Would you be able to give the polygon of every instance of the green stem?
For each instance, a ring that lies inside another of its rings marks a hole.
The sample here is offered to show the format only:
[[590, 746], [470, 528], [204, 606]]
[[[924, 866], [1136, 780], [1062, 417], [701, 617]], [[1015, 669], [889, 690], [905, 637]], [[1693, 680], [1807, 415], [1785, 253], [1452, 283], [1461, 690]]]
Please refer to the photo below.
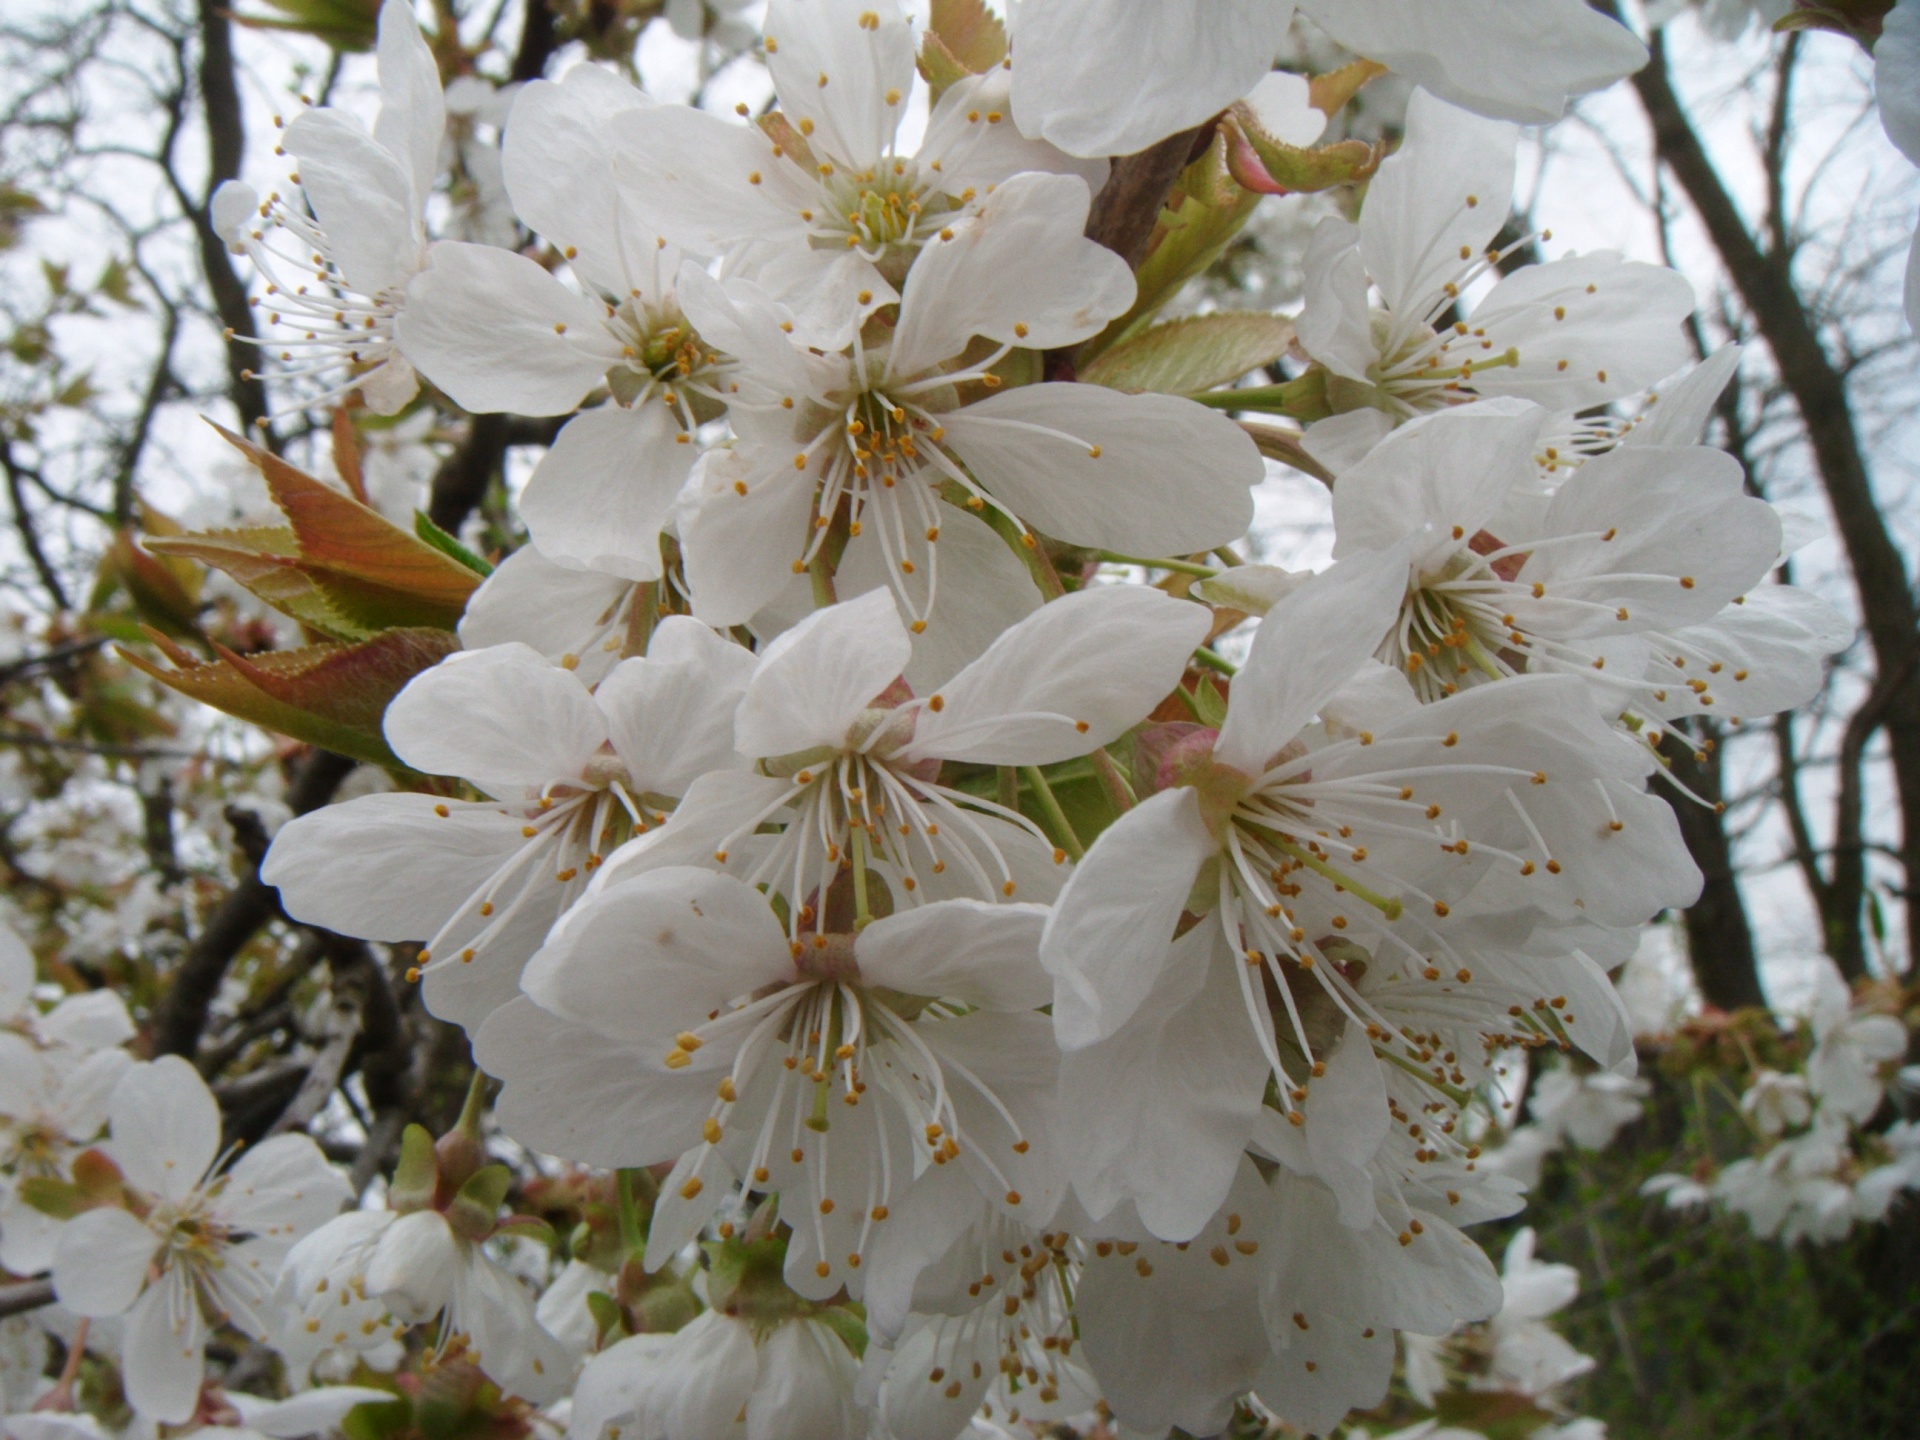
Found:
[[1199, 578], [1212, 578], [1219, 573], [1216, 569], [1189, 561], [1170, 559], [1151, 559], [1129, 556], [1103, 550], [1096, 553], [1103, 562], [1131, 565], [1189, 575]]
[[1237, 675], [1239, 667], [1210, 649], [1203, 647], [1194, 652], [1194, 660], [1201, 666], [1230, 677]]
[[1033, 789], [1043, 810], [1056, 831], [1063, 848], [1077, 861], [1085, 857], [1085, 849], [1055, 796], [1045, 775], [1037, 766], [1021, 767], [1021, 772]]

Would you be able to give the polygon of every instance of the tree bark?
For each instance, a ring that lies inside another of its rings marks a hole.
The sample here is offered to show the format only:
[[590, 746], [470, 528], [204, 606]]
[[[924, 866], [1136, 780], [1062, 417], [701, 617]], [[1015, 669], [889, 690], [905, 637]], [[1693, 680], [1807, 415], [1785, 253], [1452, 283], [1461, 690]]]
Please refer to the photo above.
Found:
[[1684, 840], [1705, 881], [1700, 898], [1683, 914], [1691, 967], [1705, 1001], [1725, 1011], [1767, 1005], [1760, 982], [1753, 936], [1739, 889], [1731, 846], [1718, 806], [1723, 799], [1719, 751], [1703, 749], [1701, 739], [1675, 727], [1661, 753], [1671, 761], [1672, 777], [1706, 804], [1670, 789], [1664, 792], [1675, 813]]

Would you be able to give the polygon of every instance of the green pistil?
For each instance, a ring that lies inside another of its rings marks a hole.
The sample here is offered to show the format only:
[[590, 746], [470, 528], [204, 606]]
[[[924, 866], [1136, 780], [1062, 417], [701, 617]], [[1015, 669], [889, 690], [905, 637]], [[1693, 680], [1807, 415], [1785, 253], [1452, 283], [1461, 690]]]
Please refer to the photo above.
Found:
[[1380, 911], [1388, 921], [1398, 920], [1403, 912], [1402, 902], [1396, 898], [1382, 896], [1294, 842], [1275, 837], [1271, 842], [1279, 851], [1333, 882], [1359, 899]]

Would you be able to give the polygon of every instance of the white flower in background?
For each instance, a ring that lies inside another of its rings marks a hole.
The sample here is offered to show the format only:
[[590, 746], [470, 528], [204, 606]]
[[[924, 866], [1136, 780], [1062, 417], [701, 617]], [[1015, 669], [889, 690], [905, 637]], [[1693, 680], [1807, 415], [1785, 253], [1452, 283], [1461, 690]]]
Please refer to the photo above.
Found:
[[656, 580], [662, 572], [659, 537], [697, 455], [693, 432], [725, 402], [724, 363], [683, 316], [672, 282], [682, 259], [615, 189], [613, 133], [617, 117], [655, 108], [651, 99], [605, 70], [582, 64], [559, 82], [535, 81], [518, 91], [503, 145], [504, 181], [519, 216], [562, 254], [576, 284], [569, 286], [526, 255], [484, 245], [442, 242], [411, 287], [399, 329], [403, 345], [424, 374], [468, 411], [567, 415], [604, 386], [609, 398], [570, 420], [536, 467], [519, 505], [534, 542], [551, 561], [637, 580]]
[[360, 459], [361, 473], [371, 507], [403, 529], [412, 530], [416, 511], [424, 509], [429, 499], [429, 485], [442, 459], [430, 443], [439, 427], [439, 417], [432, 409], [424, 407], [390, 425], [363, 428], [358, 432], [365, 447]]
[[[1297, 322], [1301, 346], [1328, 370], [1328, 396], [1337, 414], [1310, 427], [1309, 449], [1339, 474], [1396, 425], [1424, 412], [1483, 397], [1526, 398], [1554, 411], [1580, 411], [1631, 395], [1680, 369], [1688, 355], [1682, 323], [1695, 307], [1692, 286], [1675, 271], [1601, 252], [1525, 266], [1502, 278], [1492, 244], [1508, 218], [1514, 183], [1516, 127], [1477, 118], [1417, 91], [1408, 106], [1406, 141], [1371, 180], [1358, 225], [1328, 216], [1315, 228], [1306, 257], [1306, 301]], [[1480, 295], [1480, 281], [1497, 280]]]
[[646, 1250], [650, 1270], [662, 1266], [736, 1192], [780, 1192], [783, 1215], [794, 1228], [785, 1259], [787, 1284], [813, 1300], [861, 1287], [866, 1254], [910, 1183], [929, 1167], [958, 1162], [982, 1193], [1009, 1212], [1044, 1224], [1060, 1195], [1049, 1120], [1056, 1065], [1039, 1007], [1050, 989], [1035, 954], [1044, 913], [1039, 907], [956, 900], [905, 911], [853, 930], [830, 915], [792, 939], [763, 895], [733, 878], [678, 866], [610, 880], [564, 918], [521, 980], [527, 998], [500, 1009], [479, 1034], [478, 1063], [506, 1083], [495, 1110], [508, 1134], [546, 1152], [605, 1167], [677, 1163], [663, 1183]]
[[[1207, 611], [1146, 588], [1115, 586], [1075, 592], [1039, 609], [1000, 636], [986, 652], [928, 696], [912, 697], [900, 680], [913, 643], [886, 589], [818, 611], [762, 650], [734, 721], [736, 747], [762, 773], [689, 793], [673, 828], [698, 835], [670, 853], [727, 866], [749, 883], [769, 885], [788, 902], [791, 936], [814, 926], [842, 866], [853, 865], [864, 909], [866, 885], [883, 882], [895, 910], [946, 895], [1051, 899], [1066, 854], [1015, 809], [938, 781], [943, 762], [1033, 767], [1080, 757], [1120, 737], [1173, 688], [1208, 627]], [[653, 850], [641, 846], [623, 865], [659, 864]], [[758, 833], [780, 824], [777, 838]]]
[[[946, 226], [908, 272], [897, 319], [885, 344], [855, 337], [850, 354], [820, 355], [794, 345], [782, 329], [786, 312], [755, 286], [695, 286], [705, 276], [683, 278], [682, 293], [702, 330], [741, 360], [740, 389], [730, 414], [742, 444], [711, 464], [682, 535], [695, 612], [715, 624], [743, 623], [822, 553], [842, 510], [852, 537], [872, 536], [903, 609], [918, 628], [935, 612], [940, 532], [955, 505], [1001, 517], [1030, 545], [1031, 527], [1067, 543], [1154, 555], [1201, 551], [1240, 537], [1252, 517], [1251, 489], [1264, 473], [1252, 441], [1226, 418], [1174, 396], [1128, 395], [1094, 385], [1055, 383], [1018, 386], [962, 405], [961, 386], [999, 387], [991, 369], [1015, 348], [1046, 349], [1085, 340], [1133, 303], [1134, 282], [1122, 260], [1083, 236], [1090, 195], [1076, 178], [1025, 173], [998, 186], [972, 217]], [[996, 348], [972, 359], [976, 336]]]
[[519, 226], [504, 182], [499, 136], [521, 88], [519, 84], [498, 85], [477, 74], [457, 75], [445, 88], [446, 133], [443, 148], [443, 168], [451, 174], [450, 209], [444, 237], [512, 249], [521, 243]]
[[656, 630], [647, 656], [626, 659], [591, 691], [577, 676], [520, 643], [458, 653], [410, 682], [386, 711], [385, 732], [397, 755], [424, 774], [461, 776], [494, 799], [470, 802], [411, 791], [377, 794], [324, 808], [283, 826], [262, 868], [263, 879], [279, 887], [290, 914], [344, 933], [382, 940], [427, 940], [420, 967], [432, 1013], [471, 1028], [516, 994], [521, 966], [615, 848], [665, 819], [675, 799], [709, 770], [744, 767], [728, 744], [733, 711], [754, 663], [750, 653], [685, 617], [669, 617]]
[[300, 407], [333, 404], [357, 388], [371, 411], [386, 416], [400, 411], [418, 391], [414, 369], [395, 343], [395, 321], [404, 308], [408, 283], [422, 266], [426, 248], [424, 210], [438, 169], [445, 115], [438, 68], [406, 0], [385, 0], [380, 12], [377, 51], [381, 106], [371, 134], [357, 118], [331, 108], [308, 110], [286, 127], [280, 146], [298, 161], [297, 183], [309, 209], [275, 195], [262, 204], [251, 187], [235, 180], [223, 184], [212, 198], [212, 221], [231, 249], [250, 258], [268, 285], [267, 315], [270, 321], [302, 333], [260, 342], [282, 362], [278, 377], [295, 383]]
[[281, 1297], [300, 1318], [289, 1330], [309, 1336], [310, 1351], [293, 1351], [305, 1360], [321, 1346], [348, 1351], [376, 1351], [391, 1344], [394, 1321], [404, 1326], [440, 1321], [437, 1345], [443, 1349], [457, 1337], [466, 1337], [469, 1355], [506, 1393], [544, 1404], [566, 1393], [575, 1361], [569, 1349], [539, 1325], [529, 1291], [476, 1241], [459, 1232], [439, 1210], [422, 1209], [403, 1214], [387, 1211], [353, 1211], [333, 1219], [293, 1248], [280, 1281]]
[[32, 998], [36, 977], [33, 954], [10, 928], [0, 924], [0, 1051], [0, 1225], [0, 1265], [19, 1276], [38, 1273], [50, 1265], [60, 1223], [21, 1200], [18, 1183], [29, 1178], [65, 1179], [70, 1159], [98, 1136], [107, 1121], [107, 1102], [133, 1058], [120, 1047], [136, 1033], [123, 999], [110, 988], [65, 996], [44, 1014]]
[[[1686, 904], [1699, 885], [1668, 808], [1639, 787], [1652, 761], [1606, 729], [1574, 679], [1532, 676], [1420, 706], [1403, 683], [1367, 658], [1399, 611], [1407, 561], [1403, 550], [1355, 554], [1283, 599], [1263, 620], [1219, 731], [1197, 730], [1167, 747], [1154, 795], [1104, 832], [1069, 881], [1049, 921], [1041, 956], [1055, 979], [1054, 1027], [1066, 1051], [1062, 1097], [1075, 1189], [1096, 1219], [1131, 1198], [1151, 1232], [1183, 1241], [1216, 1209], [1244, 1146], [1276, 1117], [1261, 1101], [1270, 1079], [1289, 1126], [1306, 1129], [1312, 1171], [1347, 1190], [1352, 1223], [1367, 1223], [1375, 1202], [1363, 1169], [1391, 1132], [1420, 1123], [1390, 1107], [1373, 1047], [1457, 1084], [1484, 1053], [1479, 1033], [1533, 1045], [1564, 972], [1524, 953], [1529, 931], [1547, 921], [1632, 926], [1668, 904]], [[1423, 1159], [1461, 1156], [1464, 1136], [1423, 1130], [1406, 1148]], [[1468, 1022], [1471, 1049], [1426, 1043], [1442, 1015]], [[1513, 913], [1497, 945], [1466, 901]], [[1625, 1028], [1583, 1002], [1577, 1008], [1612, 1048]], [[1209, 912], [1203, 925], [1173, 939], [1182, 911]], [[1124, 1134], [1105, 1120], [1116, 1104], [1134, 1107]], [[1550, 953], [1577, 963], [1548, 935]]]
[[575, 1394], [567, 1428], [568, 1440], [777, 1440], [803, 1436], [810, 1440], [865, 1440], [869, 1418], [854, 1396], [859, 1362], [832, 1328], [814, 1319], [794, 1319], [761, 1327], [711, 1310], [674, 1334], [641, 1334], [619, 1342], [588, 1362]]
[[671, 241], [697, 255], [729, 258], [781, 299], [803, 309], [820, 289], [834, 296], [885, 292], [900, 281], [917, 250], [1020, 171], [1077, 174], [1095, 189], [1105, 180], [1106, 162], [1077, 161], [1022, 137], [1008, 117], [1008, 77], [1003, 69], [955, 83], [934, 107], [917, 154], [900, 153], [896, 139], [915, 82], [915, 39], [897, 0], [771, 0], [766, 19], [766, 58], [779, 101], [779, 122], [763, 126], [739, 124], [684, 106], [661, 106], [620, 116], [611, 125], [622, 195]]
[[[1297, 6], [1290, 0], [1162, 0], [1147, 6], [1124, 0], [1025, 0], [1015, 13], [1013, 111], [1022, 130], [1080, 155], [1127, 155], [1202, 122], [1254, 89], [1283, 45]], [[1624, 27], [1593, 12], [1582, 0], [1300, 0], [1297, 8], [1341, 46], [1383, 64], [1454, 105], [1525, 124], [1559, 119], [1570, 97], [1608, 85], [1646, 63], [1646, 49]]]
[[1639, 1119], [1652, 1086], [1647, 1081], [1630, 1076], [1604, 1072], [1581, 1073], [1564, 1064], [1540, 1073], [1528, 1102], [1533, 1121], [1585, 1150], [1604, 1150], [1621, 1128]]
[[1750, 26], [1771, 27], [1792, 9], [1792, 0], [1657, 0], [1645, 7], [1647, 24], [1656, 28], [1670, 24], [1677, 16], [1689, 8], [1698, 10], [1708, 34], [1720, 41], [1737, 41]]
[[1806, 1062], [1807, 1083], [1823, 1112], [1858, 1123], [1866, 1123], [1880, 1104], [1889, 1072], [1907, 1051], [1906, 1027], [1894, 1016], [1870, 1012], [1855, 1006], [1849, 989], [1835, 966], [1823, 957], [1817, 960], [1812, 1027], [1816, 1043]]
[[1536, 1237], [1532, 1227], [1522, 1227], [1508, 1243], [1502, 1266], [1503, 1305], [1487, 1326], [1493, 1349], [1493, 1369], [1483, 1384], [1488, 1388], [1511, 1389], [1535, 1398], [1546, 1398], [1554, 1388], [1594, 1369], [1596, 1361], [1581, 1353], [1543, 1321], [1570, 1305], [1579, 1293], [1579, 1272], [1570, 1265], [1542, 1262], [1535, 1258]]
[[62, 1305], [83, 1316], [125, 1316], [121, 1372], [130, 1404], [147, 1419], [180, 1425], [198, 1406], [204, 1373], [204, 1347], [212, 1326], [229, 1322], [259, 1340], [271, 1336], [268, 1296], [282, 1260], [294, 1243], [332, 1215], [350, 1196], [345, 1180], [328, 1165], [314, 1141], [303, 1135], [280, 1135], [262, 1142], [226, 1166], [220, 1154], [220, 1113], [213, 1096], [192, 1066], [175, 1056], [130, 1069], [112, 1095], [108, 1154], [121, 1169], [134, 1209], [102, 1208], [85, 1211], [64, 1225], [52, 1264], [54, 1289]]
[[1765, 1135], [1775, 1136], [1807, 1124], [1812, 1119], [1813, 1105], [1806, 1078], [1802, 1075], [1763, 1069], [1756, 1074], [1747, 1090], [1741, 1095], [1740, 1108]]
[[1714, 1181], [1711, 1191], [1727, 1208], [1745, 1216], [1757, 1238], [1776, 1238], [1788, 1245], [1803, 1237], [1824, 1243], [1843, 1238], [1854, 1225], [1854, 1194], [1846, 1174], [1852, 1157], [1845, 1119], [1821, 1114], [1811, 1129], [1776, 1145], [1761, 1156], [1741, 1159], [1725, 1167]]

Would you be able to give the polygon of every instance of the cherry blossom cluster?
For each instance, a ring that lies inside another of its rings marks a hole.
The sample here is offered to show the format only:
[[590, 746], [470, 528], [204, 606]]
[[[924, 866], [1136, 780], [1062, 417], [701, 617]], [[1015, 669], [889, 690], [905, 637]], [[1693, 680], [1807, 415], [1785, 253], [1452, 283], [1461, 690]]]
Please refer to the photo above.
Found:
[[1715, 1205], [1745, 1217], [1756, 1236], [1790, 1245], [1803, 1238], [1822, 1244], [1843, 1239], [1858, 1225], [1882, 1222], [1905, 1190], [1920, 1190], [1920, 1125], [1908, 1119], [1871, 1127], [1890, 1089], [1920, 1090], [1920, 1066], [1901, 1065], [1911, 1046], [1908, 1027], [1883, 995], [1853, 996], [1835, 967], [1824, 959], [1815, 965], [1816, 987], [1803, 1045], [1788, 1069], [1755, 1062], [1738, 1108], [1749, 1128], [1752, 1153], [1720, 1165], [1709, 1155], [1690, 1173], [1663, 1173], [1650, 1178], [1641, 1189], [1675, 1211]]
[[[757, 116], [660, 103], [592, 63], [522, 86], [503, 110], [496, 188], [512, 215], [445, 223], [438, 176], [495, 172], [449, 139], [453, 99], [404, 0], [381, 11], [377, 120], [311, 109], [284, 129], [297, 182], [219, 192], [215, 223], [259, 271], [276, 381], [298, 405], [349, 398], [378, 416], [432, 403], [562, 422], [514, 504], [530, 542], [500, 562], [465, 612], [459, 652], [410, 681], [383, 718], [406, 781], [287, 822], [261, 869], [293, 920], [396, 947], [431, 1014], [464, 1029], [482, 1078], [449, 1136], [409, 1129], [380, 1208], [340, 1211], [350, 1191], [304, 1136], [222, 1154], [217, 1105], [184, 1061], [141, 1063], [54, 1010], [17, 1035], [48, 1181], [0, 1218], [8, 1269], [51, 1269], [65, 1311], [114, 1327], [133, 1409], [156, 1422], [209, 1421], [205, 1342], [229, 1325], [278, 1351], [295, 1386], [394, 1367], [409, 1346], [464, 1360], [577, 1440], [784, 1436], [940, 1439], [1106, 1409], [1131, 1433], [1216, 1433], [1239, 1406], [1322, 1434], [1383, 1395], [1401, 1334], [1439, 1338], [1501, 1310], [1504, 1282], [1463, 1227], [1517, 1212], [1524, 1188], [1475, 1143], [1500, 1074], [1515, 1056], [1574, 1050], [1627, 1085], [1632, 1035], [1609, 978], [1651, 916], [1693, 900], [1700, 881], [1657, 783], [1691, 716], [1743, 721], [1804, 702], [1848, 628], [1822, 601], [1769, 579], [1788, 549], [1780, 518], [1700, 436], [1734, 355], [1683, 371], [1691, 288], [1673, 272], [1602, 252], [1523, 264], [1548, 236], [1506, 242], [1519, 130], [1639, 63], [1639, 43], [1577, 0], [1302, 0], [1305, 21], [1421, 86], [1353, 221], [1330, 215], [1311, 236], [1292, 381], [1115, 388], [1076, 377], [1075, 352], [1106, 334], [1157, 336], [1130, 263], [1087, 235], [1114, 165], [1257, 92], [1260, 126], [1310, 145], [1327, 123], [1305, 82], [1268, 73], [1296, 7], [1285, 0], [1025, 0], [1007, 58], [947, 76], [912, 125], [920, 38], [895, 0], [770, 0], [761, 46], [777, 102]], [[508, 1212], [516, 1178], [486, 1151], [487, 1124], [523, 1150], [619, 1175], [624, 1253], [609, 1270], [573, 1248], [538, 1300], [508, 1264], [540, 1226]], [[1292, 452], [1331, 478], [1335, 559], [1316, 575], [1245, 562], [1266, 423], [1281, 387]], [[1489, 1343], [1545, 1395], [1533, 1300]], [[326, 1384], [334, 1409], [242, 1425], [322, 1427], [371, 1392]]]

